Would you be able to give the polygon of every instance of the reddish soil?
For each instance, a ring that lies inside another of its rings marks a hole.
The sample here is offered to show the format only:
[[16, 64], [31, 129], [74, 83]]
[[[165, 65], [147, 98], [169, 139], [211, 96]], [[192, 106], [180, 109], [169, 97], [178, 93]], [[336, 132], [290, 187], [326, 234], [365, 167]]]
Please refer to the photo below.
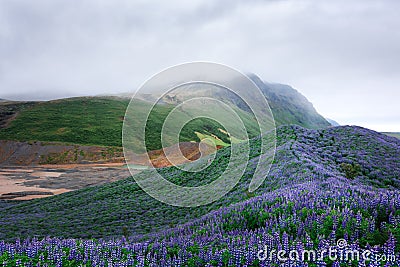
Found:
[[99, 163], [124, 163], [122, 148], [93, 146], [71, 145], [52, 142], [43, 142], [39, 141], [31, 142], [24, 142], [4, 140], [0, 140], [0, 166], [19, 165], [23, 166], [45, 164], [76, 164]]
[[178, 165], [186, 163], [197, 160], [201, 157], [214, 153], [216, 150], [215, 148], [204, 143], [188, 142], [183, 142], [172, 146], [158, 150], [148, 152], [148, 156], [145, 154], [132, 156], [131, 160], [132, 160], [131, 164], [143, 165], [148, 166], [153, 166], [157, 168], [167, 167], [173, 165]]
[[[26, 200], [51, 196], [90, 186], [104, 184], [126, 178], [131, 175], [125, 165], [122, 148], [114, 148], [74, 145], [67, 145], [58, 143], [38, 142], [0, 141], [0, 199], [15, 200]], [[178, 165], [197, 160], [201, 157], [215, 152], [216, 148], [203, 143], [185, 142], [164, 149], [152, 151], [145, 155], [136, 155], [133, 164], [148, 166], [152, 165], [157, 168]]]

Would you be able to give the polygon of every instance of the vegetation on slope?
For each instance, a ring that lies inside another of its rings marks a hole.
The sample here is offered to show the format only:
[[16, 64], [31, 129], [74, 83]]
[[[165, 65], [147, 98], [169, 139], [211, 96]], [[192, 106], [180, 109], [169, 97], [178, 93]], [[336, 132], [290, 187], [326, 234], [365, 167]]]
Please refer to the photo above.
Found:
[[[119, 97], [79, 97], [41, 102], [0, 102], [0, 140], [33, 141], [51, 141], [73, 143], [84, 145], [117, 146], [121, 147], [121, 133], [125, 112], [129, 102], [129, 98]], [[294, 89], [286, 85], [264, 83], [256, 77], [252, 77], [268, 100], [277, 126], [293, 124], [312, 129], [329, 127], [330, 125], [323, 117], [319, 115], [308, 100]], [[181, 130], [180, 142], [199, 141], [199, 136], [216, 137], [215, 140], [222, 144], [229, 144], [230, 140], [219, 123], [208, 119], [201, 118], [192, 121]], [[149, 118], [146, 134], [148, 150], [161, 149], [160, 137], [161, 126], [169, 112], [174, 108], [176, 103], [164, 103], [156, 106]], [[250, 137], [255, 137], [260, 133], [253, 116], [249, 113], [248, 108], [242, 105], [240, 101], [229, 94], [220, 94], [215, 95], [216, 99], [225, 98], [232, 103], [232, 107], [239, 116], [243, 120]], [[150, 105], [145, 100], [137, 106], [137, 116], [144, 116], [141, 106]], [[210, 109], [211, 115], [214, 110]]]
[[[85, 97], [81, 98], [62, 99], [54, 101], [31, 103], [29, 108], [23, 110], [5, 127], [0, 129], [0, 140], [37, 141], [52, 141], [88, 145], [115, 146], [121, 147], [121, 132], [126, 108], [130, 99], [106, 97]], [[191, 121], [181, 130], [180, 142], [200, 141], [196, 131], [210, 137], [213, 135], [227, 143], [230, 142], [221, 125], [213, 120], [201, 118]], [[170, 105], [157, 105], [150, 114], [146, 129], [146, 144], [148, 150], [161, 149], [160, 133], [165, 119], [174, 106]], [[237, 109], [239, 115], [243, 120], [248, 129], [250, 138], [260, 134], [250, 114]], [[145, 116], [143, 107], [150, 104], [142, 101], [137, 108], [137, 116]]]
[[[131, 235], [151, 233], [187, 222], [219, 208], [243, 201], [253, 196], [246, 191], [255, 167], [254, 160], [250, 160], [242, 179], [234, 189], [223, 198], [213, 204], [197, 208], [182, 208], [172, 207], [154, 200], [141, 190], [132, 178], [101, 186], [92, 187], [48, 198], [17, 204], [10, 208], [0, 209], [0, 223], [2, 227], [0, 239], [13, 239], [18, 236], [22, 238], [34, 235], [43, 236], [49, 235], [56, 236], [89, 238], [121, 235], [124, 225]], [[341, 127], [318, 131], [308, 130], [298, 127], [280, 127], [278, 131], [278, 147], [275, 160], [270, 172], [260, 189], [255, 192], [258, 195], [285, 187], [308, 182], [318, 183], [333, 178], [343, 181], [348, 185], [360, 185], [391, 189], [400, 188], [400, 142], [396, 139], [364, 129], [355, 127]], [[172, 167], [164, 168], [159, 170], [166, 178], [175, 183], [187, 186], [194, 186], [208, 183], [218, 177], [223, 171], [229, 160], [230, 149], [226, 148], [218, 151], [215, 161], [205, 170], [197, 173], [185, 172]], [[356, 177], [346, 178], [346, 173], [341, 167], [343, 163], [360, 165], [361, 170]], [[250, 159], [255, 158], [258, 154], [259, 139], [252, 139]], [[149, 172], [145, 171], [138, 175], [147, 176]]]
[[20, 112], [16, 118], [7, 127], [0, 130], [0, 139], [24, 141], [54, 141], [90, 145], [121, 146], [121, 131], [124, 115], [128, 100], [119, 99], [97, 98], [73, 98], [44, 102], [39, 102], [30, 108]]
[[[262, 263], [256, 254], [266, 245], [272, 250], [296, 248], [299, 253], [305, 249], [313, 249], [320, 253], [335, 245], [338, 239], [344, 238], [352, 249], [357, 248], [361, 255], [367, 248], [375, 255], [399, 257], [400, 187], [400, 140], [358, 127], [339, 127], [326, 130], [314, 131], [296, 127], [283, 127], [278, 129], [278, 148], [274, 166], [261, 188], [254, 196], [246, 191], [250, 176], [254, 168], [252, 159], [241, 181], [228, 195], [217, 202], [204, 207], [187, 209], [168, 206], [153, 200], [137, 187], [132, 178], [106, 185], [84, 189], [53, 197], [17, 204], [0, 205], [1, 238], [12, 240], [37, 235], [41, 237], [46, 235], [64, 237], [68, 239], [51, 238], [26, 240], [8, 243], [0, 242], [0, 258], [6, 267], [24, 264], [59, 266], [220, 266], [278, 266], [283, 263], [275, 257]], [[206, 173], [184, 173], [172, 167], [159, 170], [169, 179], [178, 184], [193, 186], [208, 182], [225, 167], [229, 157], [228, 148], [218, 151], [217, 159]], [[399, 266], [397, 261], [383, 262], [356, 260], [350, 263], [345, 259], [333, 260], [326, 255], [320, 260], [287, 260], [287, 266], [377, 266]], [[348, 178], [342, 164], [359, 166], [356, 174]], [[257, 157], [259, 138], [251, 141], [251, 159]], [[72, 237], [86, 238], [101, 237], [106, 239], [94, 240], [70, 239]]]

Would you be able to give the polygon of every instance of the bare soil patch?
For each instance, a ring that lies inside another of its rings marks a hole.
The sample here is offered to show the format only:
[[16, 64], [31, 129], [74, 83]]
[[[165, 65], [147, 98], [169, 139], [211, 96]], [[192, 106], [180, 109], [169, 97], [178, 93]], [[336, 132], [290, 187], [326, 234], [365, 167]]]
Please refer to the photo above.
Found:
[[131, 175], [127, 168], [122, 163], [112, 163], [110, 164], [75, 164], [61, 165], [27, 166], [5, 166], [0, 169], [0, 199], [5, 200], [25, 200], [46, 197], [90, 186], [98, 185], [116, 181], [129, 177]]

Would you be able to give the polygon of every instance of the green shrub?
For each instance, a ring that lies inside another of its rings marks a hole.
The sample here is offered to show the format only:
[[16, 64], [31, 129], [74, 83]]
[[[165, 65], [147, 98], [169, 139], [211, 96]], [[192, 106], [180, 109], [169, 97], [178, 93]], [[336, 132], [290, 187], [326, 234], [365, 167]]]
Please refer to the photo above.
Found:
[[361, 174], [362, 170], [360, 165], [356, 163], [350, 164], [346, 163], [342, 163], [340, 166], [342, 171], [345, 173], [346, 178], [351, 179], [353, 179]]

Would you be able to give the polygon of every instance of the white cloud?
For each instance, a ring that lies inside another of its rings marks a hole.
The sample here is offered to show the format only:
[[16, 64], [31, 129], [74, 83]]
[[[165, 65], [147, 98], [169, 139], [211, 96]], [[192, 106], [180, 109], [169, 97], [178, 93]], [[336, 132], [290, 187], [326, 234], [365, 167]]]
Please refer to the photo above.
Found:
[[[400, 19], [397, 13], [400, 7], [399, 1], [194, 1], [69, 1], [65, 0], [11, 1], [0, 1], [0, 98], [32, 99], [132, 91], [150, 76], [171, 65], [196, 60], [207, 60], [227, 64], [247, 72], [255, 72], [265, 80], [290, 84], [310, 99], [321, 113], [342, 123], [358, 124], [380, 130], [400, 131], [400, 124], [395, 114], [400, 114], [399, 98], [400, 70]], [[382, 118], [387, 118], [380, 128], [379, 123], [371, 122], [377, 113]]]

